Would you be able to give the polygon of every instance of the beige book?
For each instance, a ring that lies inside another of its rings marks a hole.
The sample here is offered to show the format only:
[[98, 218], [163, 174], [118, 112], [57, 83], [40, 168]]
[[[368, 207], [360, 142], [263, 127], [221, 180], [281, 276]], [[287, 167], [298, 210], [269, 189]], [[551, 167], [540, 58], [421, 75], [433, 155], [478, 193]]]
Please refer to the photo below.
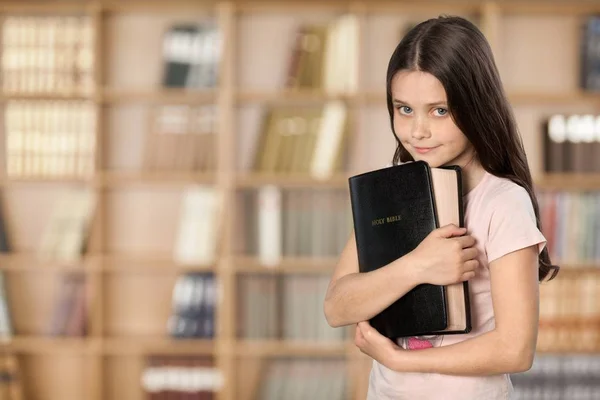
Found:
[[[438, 221], [440, 227], [450, 224], [461, 226], [460, 204], [459, 199], [462, 195], [455, 171], [450, 169], [435, 168], [431, 168], [431, 174], [434, 191]], [[469, 300], [464, 296], [468, 293], [464, 283], [458, 283], [446, 286], [446, 302], [448, 319], [447, 328], [443, 331], [461, 331], [466, 329], [468, 325], [468, 320], [467, 309], [465, 306]]]

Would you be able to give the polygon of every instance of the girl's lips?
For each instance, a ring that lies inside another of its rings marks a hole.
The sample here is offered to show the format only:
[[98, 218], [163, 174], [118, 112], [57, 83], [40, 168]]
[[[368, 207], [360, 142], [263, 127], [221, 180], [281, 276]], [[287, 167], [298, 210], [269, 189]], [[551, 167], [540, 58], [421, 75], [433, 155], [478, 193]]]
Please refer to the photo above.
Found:
[[424, 154], [429, 152], [437, 148], [437, 146], [435, 147], [419, 147], [413, 146], [414, 150], [420, 154]]

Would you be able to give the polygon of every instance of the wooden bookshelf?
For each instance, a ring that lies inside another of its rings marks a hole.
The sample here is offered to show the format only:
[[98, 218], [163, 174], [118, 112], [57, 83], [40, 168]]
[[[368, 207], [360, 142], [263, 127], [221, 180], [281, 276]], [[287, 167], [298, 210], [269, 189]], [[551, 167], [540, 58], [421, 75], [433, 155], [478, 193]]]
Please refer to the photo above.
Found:
[[[283, 189], [347, 190], [349, 175], [382, 167], [391, 157], [395, 143], [391, 135], [385, 101], [385, 69], [403, 23], [446, 13], [476, 17], [490, 40], [519, 123], [537, 187], [542, 190], [581, 191], [600, 190], [600, 175], [543, 174], [540, 120], [557, 111], [598, 112], [600, 94], [579, 91], [577, 63], [571, 59], [579, 54], [578, 23], [584, 15], [600, 12], [600, 5], [586, 1], [415, 1], [254, 1], [141, 1], [96, 0], [92, 1], [0, 1], [2, 15], [89, 15], [94, 20], [95, 44], [94, 92], [90, 93], [1, 93], [0, 105], [13, 100], [89, 100], [98, 109], [96, 173], [88, 178], [44, 178], [10, 179], [0, 174], [0, 184], [7, 197], [3, 208], [9, 215], [16, 242], [14, 253], [0, 255], [0, 269], [7, 274], [10, 287], [9, 299], [14, 305], [16, 335], [0, 347], [21, 355], [32, 400], [88, 398], [94, 400], [109, 398], [143, 399], [139, 380], [146, 355], [212, 355], [226, 382], [217, 399], [232, 400], [245, 387], [238, 384], [245, 374], [238, 366], [239, 357], [256, 361], [275, 356], [341, 358], [348, 361], [350, 399], [365, 398], [369, 360], [348, 340], [331, 343], [239, 339], [236, 330], [237, 279], [242, 275], [330, 274], [338, 260], [333, 258], [283, 258], [277, 266], [266, 267], [255, 257], [237, 252], [238, 220], [244, 216], [234, 207], [238, 194], [272, 184]], [[304, 176], [258, 174], [240, 165], [239, 159], [249, 152], [257, 135], [257, 109], [270, 105], [317, 105], [340, 99], [350, 107], [352, 118], [347, 171], [324, 181]], [[359, 17], [360, 42], [359, 91], [349, 94], [328, 94], [322, 90], [286, 90], [281, 85], [294, 28], [301, 21], [326, 21], [349, 11]], [[212, 105], [218, 105], [217, 141], [213, 149], [218, 158], [216, 172], [150, 172], [143, 167], [144, 136], [148, 130], [148, 107], [155, 105]], [[216, 20], [225, 37], [217, 88], [198, 90], [163, 89], [160, 84], [162, 69], [161, 42], [165, 28], [175, 21]], [[99, 199], [89, 254], [79, 262], [45, 262], [36, 256], [35, 249], [55, 196], [54, 189], [75, 186], [92, 186]], [[220, 226], [219, 257], [213, 264], [185, 266], [174, 263], [172, 255], [182, 187], [195, 184], [214, 186], [223, 194], [224, 214]], [[193, 271], [214, 273], [223, 292], [216, 312], [217, 336], [213, 339], [172, 339], [167, 336], [166, 321], [170, 312], [173, 286], [179, 274]], [[56, 276], [73, 271], [83, 271], [90, 284], [89, 335], [84, 338], [60, 338], [43, 336], [44, 322], [56, 293]], [[600, 272], [600, 265], [564, 265], [560, 274], [569, 275]], [[533, 71], [538, 59], [555, 60]], [[54, 371], [54, 360], [64, 361], [65, 365]], [[58, 383], [52, 381], [59, 373], [65, 377]], [[548, 38], [558, 36], [556, 47]]]

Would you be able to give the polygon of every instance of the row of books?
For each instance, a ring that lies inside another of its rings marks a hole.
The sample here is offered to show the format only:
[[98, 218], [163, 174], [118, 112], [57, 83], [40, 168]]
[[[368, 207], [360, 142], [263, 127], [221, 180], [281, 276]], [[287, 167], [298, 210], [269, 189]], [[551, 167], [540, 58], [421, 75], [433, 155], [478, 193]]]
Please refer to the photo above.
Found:
[[184, 23], [174, 25], [165, 33], [163, 41], [163, 57], [165, 64], [162, 82], [164, 87], [207, 88], [215, 87], [218, 82], [219, 63], [222, 49], [221, 40], [221, 33], [216, 25], [212, 22], [195, 24]]
[[348, 112], [347, 107], [343, 101], [330, 101], [319, 107], [272, 106], [265, 111], [259, 140], [254, 153], [254, 163], [252, 168], [257, 172], [271, 174], [300, 174], [309, 175], [316, 179], [326, 179], [342, 169], [344, 161], [344, 149], [346, 140]]
[[347, 398], [347, 387], [346, 364], [344, 360], [332, 359], [301, 359], [276, 358], [270, 360], [264, 371], [258, 394], [255, 398], [259, 400], [302, 400], [306, 399], [317, 400], [343, 400]]
[[545, 172], [576, 172], [580, 173], [595, 172], [600, 172], [600, 116], [588, 114], [584, 115], [573, 114], [569, 115], [558, 114], [551, 116], [545, 123], [544, 147], [545, 165]]
[[238, 281], [237, 294], [238, 300], [236, 317], [238, 337], [249, 339], [280, 339], [296, 341], [325, 342], [340, 342], [347, 338], [347, 328], [331, 328], [325, 319], [323, 311], [323, 304], [330, 277], [326, 275], [305, 275], [299, 274], [283, 276], [259, 275], [242, 275]]
[[240, 197], [243, 207], [245, 244], [244, 253], [256, 255], [264, 266], [275, 265], [284, 257], [308, 257], [325, 258], [338, 257], [347, 241], [352, 230], [352, 221], [347, 190], [325, 189], [315, 191], [304, 189], [283, 189], [272, 186], [266, 186], [254, 191], [243, 191]]
[[356, 92], [358, 84], [359, 25], [357, 16], [347, 14], [334, 19], [326, 24], [304, 24], [299, 26], [296, 32], [293, 47], [289, 61], [286, 77], [286, 87], [294, 89], [321, 89], [328, 93], [352, 93]]
[[3, 18], [2, 31], [2, 87], [4, 92], [9, 94], [28, 93], [66, 93], [91, 94], [95, 88], [94, 75], [94, 28], [90, 16], [17, 16], [9, 15]]
[[[86, 335], [87, 331], [87, 320], [88, 314], [87, 293], [88, 291], [85, 278], [82, 273], [66, 273], [57, 278], [58, 287], [56, 291], [56, 297], [52, 300], [53, 304], [52, 311], [45, 322], [44, 334], [51, 336], [63, 336], [82, 337]], [[10, 341], [14, 334], [14, 329], [11, 308], [8, 299], [8, 289], [9, 285], [4, 272], [0, 271], [0, 341]]]
[[47, 333], [52, 336], [67, 336], [82, 337], [86, 335], [88, 331], [88, 309], [87, 298], [88, 288], [85, 277], [82, 273], [66, 273], [60, 277], [58, 293], [49, 325]]
[[215, 312], [219, 295], [217, 281], [213, 274], [209, 273], [201, 273], [187, 273], [180, 276], [177, 281], [174, 287], [173, 294], [172, 313], [168, 321], [168, 332], [172, 337], [181, 338], [213, 338], [215, 335]]
[[592, 355], [538, 355], [535, 359], [532, 368], [524, 373], [511, 375], [511, 379], [515, 390], [514, 395], [517, 400], [597, 400], [600, 392], [600, 357]]
[[217, 154], [216, 131], [217, 110], [215, 105], [196, 106], [184, 105], [166, 105], [152, 108], [151, 124], [146, 143], [145, 154], [145, 169], [153, 171], [212, 171], [216, 169]]
[[575, 275], [569, 275], [561, 276], [550, 283], [540, 285], [540, 319], [538, 335], [538, 349], [542, 351], [600, 351], [600, 275], [594, 272], [588, 272]]
[[44, 177], [78, 177], [87, 178], [91, 177], [95, 169], [96, 137], [96, 108], [93, 103], [86, 101], [15, 100], [7, 102], [5, 110], [6, 160], [7, 175], [11, 178]]
[[20, 366], [17, 356], [14, 354], [6, 352], [0, 352], [0, 399], [5, 400], [21, 400], [24, 398], [23, 391], [23, 384]]
[[148, 400], [212, 400], [223, 385], [223, 377], [220, 371], [215, 367], [212, 359], [206, 357], [192, 356], [164, 356], [154, 355], [147, 358], [147, 365], [142, 374], [141, 384]]
[[560, 192], [542, 191], [538, 195], [543, 233], [547, 240], [547, 245], [554, 262], [568, 263], [577, 265], [584, 264], [594, 265], [600, 262], [600, 248], [597, 244], [600, 239], [600, 192]]
[[600, 17], [596, 15], [587, 16], [582, 28], [581, 53], [580, 51], [581, 65], [581, 75], [580, 84], [583, 89], [594, 91], [600, 90]]
[[[36, 252], [40, 260], [47, 262], [80, 262], [82, 255], [86, 253], [91, 231], [91, 227], [97, 206], [97, 196], [93, 189], [81, 187], [73, 187], [61, 190], [56, 201], [51, 205], [52, 209], [49, 220], [43, 229], [41, 242]], [[176, 241], [173, 251], [173, 260], [180, 265], [209, 265], [214, 262], [217, 244], [220, 202], [219, 192], [215, 188], [199, 185], [191, 185], [183, 190], [180, 217], [176, 235]], [[4, 223], [6, 218], [0, 218], [0, 252], [10, 252], [10, 234]]]

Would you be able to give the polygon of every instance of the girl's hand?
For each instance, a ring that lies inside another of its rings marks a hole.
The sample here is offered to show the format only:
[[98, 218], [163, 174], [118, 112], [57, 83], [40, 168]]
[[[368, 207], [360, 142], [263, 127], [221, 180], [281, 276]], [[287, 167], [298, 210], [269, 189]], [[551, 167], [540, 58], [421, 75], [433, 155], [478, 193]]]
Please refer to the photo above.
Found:
[[431, 232], [412, 252], [408, 253], [412, 263], [416, 268], [416, 278], [419, 283], [428, 283], [438, 285], [446, 285], [468, 280], [475, 276], [475, 270], [479, 264], [476, 258], [478, 254], [475, 244], [475, 239], [471, 236], [465, 235], [466, 229], [450, 224]]
[[358, 322], [355, 335], [355, 344], [362, 352], [388, 368], [394, 369], [397, 362], [397, 358], [400, 352], [404, 350], [389, 339], [381, 334], [366, 321]]

